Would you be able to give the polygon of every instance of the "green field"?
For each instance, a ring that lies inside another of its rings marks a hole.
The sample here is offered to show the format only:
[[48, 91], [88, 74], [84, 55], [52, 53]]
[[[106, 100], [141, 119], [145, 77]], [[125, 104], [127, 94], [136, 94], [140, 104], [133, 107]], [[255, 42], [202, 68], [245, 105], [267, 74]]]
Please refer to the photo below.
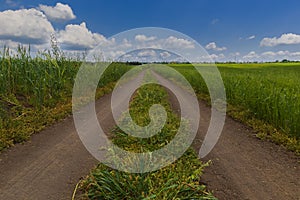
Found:
[[[269, 136], [279, 143], [292, 143], [290, 148], [295, 150], [295, 146], [300, 145], [297, 141], [300, 137], [300, 63], [269, 63], [255, 64], [252, 63], [248, 64], [218, 64], [217, 66], [223, 79], [226, 91], [227, 101], [229, 104], [229, 113], [233, 110], [238, 110], [240, 114], [232, 113], [236, 118], [245, 121], [256, 119], [261, 120], [263, 126], [270, 126], [276, 129], [271, 133], [260, 133], [261, 136]], [[173, 64], [172, 66], [186, 77], [198, 94], [209, 94], [204, 82], [193, 66], [185, 64]], [[197, 65], [195, 66], [209, 69], [210, 65]], [[284, 139], [284, 135], [289, 137]]]

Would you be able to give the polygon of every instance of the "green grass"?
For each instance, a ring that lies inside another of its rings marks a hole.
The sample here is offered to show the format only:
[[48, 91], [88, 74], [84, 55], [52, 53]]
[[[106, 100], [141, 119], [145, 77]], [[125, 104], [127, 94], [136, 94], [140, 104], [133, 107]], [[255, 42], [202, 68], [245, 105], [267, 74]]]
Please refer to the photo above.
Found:
[[[240, 120], [255, 128], [259, 132], [258, 136], [262, 138], [268, 138], [279, 144], [283, 144], [293, 151], [300, 152], [300, 142], [299, 144], [300, 135], [300, 63], [260, 63], [256, 64], [217, 64], [224, 82], [229, 108], [228, 113], [235, 118]], [[170, 65], [184, 75], [190, 82], [197, 93], [200, 94], [208, 95], [208, 91], [202, 78], [200, 78], [192, 65]], [[210, 69], [208, 65], [203, 66], [199, 65], [199, 67]]]
[[[112, 169], [100, 163], [81, 184], [81, 190], [83, 190], [84, 195], [83, 199], [150, 199], [165, 200], [174, 199], [215, 199], [211, 193], [207, 192], [205, 186], [200, 183], [200, 177], [206, 164], [203, 164], [198, 158], [193, 150], [189, 148], [180, 159], [168, 166], [154, 172], [132, 174]], [[167, 122], [161, 132], [151, 138], [143, 139], [132, 137], [123, 132], [118, 128], [113, 131], [114, 135], [112, 142], [125, 150], [135, 152], [148, 152], [162, 147], [172, 140], [177, 131], [180, 118], [172, 112], [168, 99], [167, 92], [160, 86], [155, 84], [151, 84], [140, 87], [130, 104], [130, 113], [137, 124], [146, 126], [149, 122], [148, 112], [151, 105], [158, 103], [164, 106], [167, 112], [168, 116]]]
[[[17, 55], [9, 55], [9, 49], [5, 48], [0, 56], [0, 151], [16, 143], [26, 141], [32, 134], [41, 130], [46, 126], [51, 124], [65, 117], [71, 113], [72, 107], [71, 102], [74, 80], [78, 70], [82, 63], [78, 61], [71, 60], [64, 57], [57, 57], [48, 52], [39, 54], [33, 58], [27, 48], [19, 47]], [[113, 89], [113, 85], [109, 84], [119, 79], [127, 71], [132, 68], [127, 65], [119, 63], [112, 63], [104, 73], [98, 86], [103, 89], [98, 90], [98, 97]]]

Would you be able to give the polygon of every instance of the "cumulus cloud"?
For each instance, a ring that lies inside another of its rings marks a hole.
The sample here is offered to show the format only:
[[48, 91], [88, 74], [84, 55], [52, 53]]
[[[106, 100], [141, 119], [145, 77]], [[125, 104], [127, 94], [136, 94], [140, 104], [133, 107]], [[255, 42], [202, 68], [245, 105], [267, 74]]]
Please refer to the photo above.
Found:
[[206, 57], [202, 57], [202, 59], [205, 59], [202, 61], [208, 61], [208, 62], [212, 60], [215, 61], [221, 61], [225, 58], [226, 58], [224, 54], [220, 53], [222, 54], [211, 54], [207, 56], [209, 57], [204, 56]]
[[249, 60], [258, 59], [259, 57], [259, 55], [254, 51], [252, 51], [247, 54], [248, 55], [243, 56], [243, 59]]
[[120, 48], [126, 48], [124, 49], [128, 48], [131, 48], [132, 46], [132, 44], [128, 39], [124, 38], [120, 46]]
[[264, 52], [260, 55], [264, 58], [282, 59], [286, 58], [291, 59], [299, 59], [300, 55], [300, 52], [292, 52], [285, 50], [287, 51], [279, 51], [275, 52], [271, 51]]
[[276, 56], [276, 53], [272, 51], [268, 51], [263, 53], [260, 55], [267, 57], [272, 57]]
[[148, 48], [159, 49], [163, 47], [165, 47], [177, 49], [191, 49], [195, 48], [194, 44], [193, 42], [186, 39], [180, 38], [178, 38], [174, 36], [170, 36], [166, 38], [158, 38], [154, 36], [148, 37], [147, 37], [143, 35], [137, 35], [135, 38], [136, 41], [141, 43], [137, 43], [136, 46], [136, 47], [140, 49], [143, 48]]
[[171, 55], [169, 52], [165, 51], [163, 52], [161, 52], [160, 55], [161, 57], [165, 59], [165, 58], [169, 58]]
[[78, 50], [91, 49], [95, 47], [101, 42], [108, 42], [106, 38], [102, 35], [97, 33], [93, 33], [89, 30], [88, 29], [85, 22], [82, 22], [80, 25], [72, 24], [67, 25], [64, 30], [59, 31], [57, 34], [58, 41], [64, 48], [69, 49]]
[[156, 39], [156, 37], [152, 36], [148, 37], [145, 35], [136, 35], [135, 38], [135, 40], [139, 42], [143, 42], [152, 41]]
[[210, 55], [209, 55], [212, 60], [214, 60], [218, 59], [218, 56], [216, 54], [212, 54]]
[[300, 58], [300, 52], [293, 52], [289, 54], [294, 57], [298, 57], [299, 60]]
[[271, 47], [279, 45], [287, 45], [296, 44], [300, 44], [300, 35], [295, 34], [291, 33], [286, 33], [288, 34], [283, 34], [278, 38], [275, 37], [271, 38], [262, 38], [264, 39], [260, 42], [260, 46], [267, 46]]
[[107, 58], [111, 59], [115, 59], [125, 54], [125, 52], [123, 51], [111, 51], [106, 53]]
[[139, 52], [137, 55], [137, 56], [142, 57], [155, 57], [156, 56], [156, 52], [153, 50], [146, 50]]
[[46, 17], [41, 11], [34, 9], [22, 9], [20, 10], [7, 10], [0, 13], [0, 39], [10, 40], [21, 43], [30, 44], [41, 44], [49, 41], [50, 36], [54, 31], [53, 27]]
[[217, 47], [215, 42], [210, 42], [212, 43], [207, 44], [205, 48], [209, 50], [211, 49], [215, 49]]
[[18, 47], [19, 43], [17, 42], [15, 42], [11, 40], [0, 40], [0, 47], [4, 47], [5, 46], [11, 49], [12, 50], [16, 50]]
[[172, 48], [180, 48], [191, 49], [195, 48], [194, 44], [193, 42], [182, 38], [178, 38], [173, 36], [169, 36], [165, 41], [166, 45], [167, 45]]
[[225, 55], [221, 53], [221, 54], [218, 55], [218, 58], [221, 59], [225, 58]]
[[275, 51], [277, 52], [272, 51], [268, 51], [260, 53], [259, 54], [253, 51], [249, 52], [247, 55], [243, 56], [244, 61], [271, 61], [287, 59], [290, 60], [300, 60], [300, 52], [291, 52], [286, 50], [282, 50], [280, 51]]
[[76, 18], [76, 17], [73, 12], [70, 6], [66, 4], [58, 3], [54, 6], [55, 7], [44, 5], [39, 5], [39, 9], [44, 12], [47, 17], [50, 21], [68, 21]]
[[230, 53], [229, 55], [234, 57], [235, 56], [240, 56], [241, 55], [240, 52], [233, 52], [235, 53]]
[[205, 48], [208, 50], [221, 51], [223, 51], [227, 49], [226, 47], [218, 47], [216, 43], [214, 42], [210, 42], [212, 43], [207, 44]]

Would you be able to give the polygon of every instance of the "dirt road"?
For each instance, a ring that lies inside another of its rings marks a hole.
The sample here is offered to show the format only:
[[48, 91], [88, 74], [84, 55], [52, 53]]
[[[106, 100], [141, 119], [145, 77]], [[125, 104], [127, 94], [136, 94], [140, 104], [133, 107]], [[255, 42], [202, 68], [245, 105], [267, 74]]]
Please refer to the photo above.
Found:
[[[269, 142], [260, 140], [256, 138], [253, 131], [247, 127], [235, 121], [228, 117], [225, 124], [221, 137], [219, 141], [213, 150], [204, 160], [212, 159], [212, 165], [206, 169], [202, 181], [207, 184], [209, 189], [214, 190], [214, 195], [220, 199], [245, 199], [284, 200], [282, 199], [296, 200], [300, 200], [300, 162], [299, 157], [296, 157], [294, 153], [286, 151], [284, 148]], [[200, 103], [202, 113], [207, 113], [208, 108]], [[206, 116], [204, 115], [202, 120], [206, 121]]]
[[[39, 200], [52, 199], [50, 200], [70, 199], [75, 186], [79, 179], [87, 175], [97, 162], [87, 151], [80, 141], [75, 129], [72, 116], [63, 121], [33, 136], [30, 141], [23, 144], [19, 144], [5, 151], [0, 154], [0, 199], [7, 200], [18, 200], [22, 199]], [[109, 107], [107, 106], [110, 102], [110, 95], [106, 95], [96, 102], [96, 107], [99, 112], [98, 116], [105, 131], [111, 130], [114, 126], [114, 122]]]
[[[280, 200], [285, 199], [300, 199], [300, 182], [299, 159], [291, 153], [274, 144], [256, 139], [253, 132], [248, 128], [237, 122], [227, 117], [225, 126], [219, 141], [214, 149], [204, 160], [212, 160], [213, 164], [205, 170], [205, 173], [201, 181], [208, 185], [209, 189], [214, 191], [215, 195], [220, 199], [276, 199]], [[70, 199], [75, 186], [81, 177], [87, 175], [89, 171], [97, 162], [84, 148], [75, 131], [72, 117], [68, 117], [67, 119], [33, 136], [30, 141], [24, 144], [20, 144], [0, 154], [0, 199], [10, 200], [21, 199]], [[106, 95], [96, 102], [96, 109], [98, 111], [98, 117], [105, 132], [109, 131], [115, 125], [110, 108], [110, 95]], [[193, 145], [197, 150], [200, 147], [203, 136], [207, 129], [210, 118], [210, 108], [200, 101], [201, 119], [198, 135]], [[179, 111], [178, 101], [170, 92], [170, 100], [175, 111]], [[178, 87], [177, 90], [183, 90]]]

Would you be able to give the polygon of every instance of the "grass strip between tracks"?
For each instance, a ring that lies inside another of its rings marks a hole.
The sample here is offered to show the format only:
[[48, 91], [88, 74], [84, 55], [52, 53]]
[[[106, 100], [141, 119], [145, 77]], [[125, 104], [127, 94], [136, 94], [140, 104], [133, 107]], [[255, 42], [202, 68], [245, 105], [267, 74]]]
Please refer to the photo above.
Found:
[[[190, 147], [183, 155], [182, 157], [170, 165], [154, 172], [133, 174], [119, 171], [108, 167], [100, 163], [82, 182], [80, 188], [84, 194], [79, 198], [86, 199], [177, 199], [216, 199], [211, 193], [207, 191], [205, 186], [200, 183], [200, 178], [203, 172], [203, 168], [209, 165], [202, 163], [195, 154], [194, 150]], [[144, 139], [136, 138], [128, 135], [117, 128], [113, 130], [114, 135], [112, 139], [113, 143], [128, 151], [139, 152], [143, 152], [152, 151], [165, 145], [172, 140], [177, 131], [180, 121], [180, 117], [173, 113], [170, 105], [168, 101], [168, 94], [162, 87], [156, 84], [148, 84], [139, 88], [135, 94], [130, 104], [130, 113], [134, 121], [141, 126], [147, 125], [150, 121], [148, 113], [150, 107], [154, 104], [158, 104], [163, 105], [166, 110], [168, 118], [162, 130], [156, 135], [152, 137]]]

